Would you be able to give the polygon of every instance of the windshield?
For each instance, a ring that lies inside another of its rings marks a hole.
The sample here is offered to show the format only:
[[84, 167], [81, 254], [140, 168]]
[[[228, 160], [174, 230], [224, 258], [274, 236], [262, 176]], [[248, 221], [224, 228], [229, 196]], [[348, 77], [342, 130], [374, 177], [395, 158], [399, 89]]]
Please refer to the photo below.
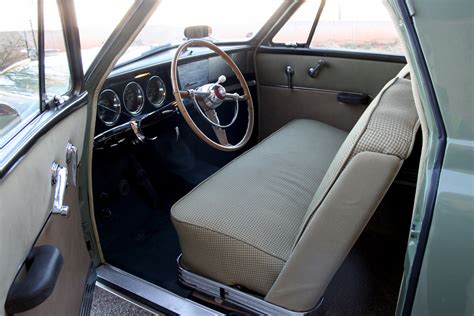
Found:
[[121, 59], [120, 63], [124, 62], [140, 55], [152, 49], [181, 43], [184, 39], [184, 29], [189, 26], [206, 25], [212, 29], [209, 39], [215, 42], [222, 42], [247, 41], [254, 36], [281, 4], [283, 0], [202, 0], [198, 1], [192, 0], [163, 0], [138, 36]]

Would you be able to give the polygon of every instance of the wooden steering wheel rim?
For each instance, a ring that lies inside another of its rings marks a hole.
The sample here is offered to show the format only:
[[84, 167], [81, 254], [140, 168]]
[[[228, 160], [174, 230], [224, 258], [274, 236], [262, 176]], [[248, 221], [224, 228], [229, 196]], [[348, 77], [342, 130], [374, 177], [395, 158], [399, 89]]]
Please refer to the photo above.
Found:
[[[213, 43], [204, 40], [196, 39], [191, 39], [181, 44], [176, 51], [171, 64], [171, 78], [173, 94], [175, 98], [177, 107], [187, 123], [194, 133], [207, 144], [216, 149], [223, 151], [235, 151], [241, 149], [249, 140], [252, 134], [254, 123], [254, 109], [251, 95], [246, 81], [238, 67], [228, 55]], [[224, 59], [237, 77], [244, 92], [244, 99], [247, 103], [248, 117], [248, 122], [246, 132], [244, 136], [239, 143], [232, 145], [230, 144], [224, 145], [214, 141], [202, 132], [192, 119], [183, 102], [177, 78], [177, 68], [179, 57], [185, 49], [193, 46], [203, 46], [210, 49]]]

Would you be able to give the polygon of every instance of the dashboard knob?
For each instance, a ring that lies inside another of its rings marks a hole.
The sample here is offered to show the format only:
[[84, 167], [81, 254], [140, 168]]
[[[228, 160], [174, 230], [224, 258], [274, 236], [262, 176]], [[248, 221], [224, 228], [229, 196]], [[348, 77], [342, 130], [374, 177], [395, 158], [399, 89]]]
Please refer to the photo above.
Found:
[[221, 84], [225, 82], [226, 80], [226, 76], [223, 75], [219, 76], [219, 77], [216, 83], [219, 84]]

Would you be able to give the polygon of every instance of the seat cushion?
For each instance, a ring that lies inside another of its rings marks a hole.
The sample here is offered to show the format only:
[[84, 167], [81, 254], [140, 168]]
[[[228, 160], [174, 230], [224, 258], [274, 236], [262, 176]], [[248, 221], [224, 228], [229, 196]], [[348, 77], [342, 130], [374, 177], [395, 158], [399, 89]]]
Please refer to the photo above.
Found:
[[256, 146], [230, 163], [197, 187], [173, 206], [171, 211], [172, 219], [178, 234], [183, 255], [181, 262], [186, 269], [228, 285], [239, 285], [264, 295], [268, 292], [289, 256], [307, 209], [333, 158], [347, 136], [346, 132], [317, 121], [307, 120], [294, 120]]

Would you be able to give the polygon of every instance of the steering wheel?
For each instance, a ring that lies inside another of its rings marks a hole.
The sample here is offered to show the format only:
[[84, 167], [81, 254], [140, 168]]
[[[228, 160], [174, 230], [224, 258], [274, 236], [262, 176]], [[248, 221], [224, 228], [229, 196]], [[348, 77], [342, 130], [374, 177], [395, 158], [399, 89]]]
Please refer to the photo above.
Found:
[[[254, 109], [251, 95], [246, 81], [238, 67], [228, 55], [214, 44], [205, 40], [193, 39], [184, 42], [178, 48], [173, 58], [171, 65], [171, 78], [173, 94], [176, 100], [176, 105], [187, 123], [194, 133], [207, 144], [216, 149], [223, 151], [234, 151], [243, 147], [248, 141], [252, 134], [254, 123]], [[225, 81], [225, 76], [220, 76], [216, 83], [209, 83], [195, 89], [185, 90], [179, 90], [177, 67], [180, 55], [184, 51], [189, 47], [195, 47], [202, 46], [209, 48], [223, 58], [234, 73], [239, 81], [244, 92], [243, 96], [236, 93], [227, 93], [224, 87], [220, 84]], [[227, 139], [226, 128], [230, 127], [237, 119], [239, 106], [239, 101], [244, 101], [247, 103], [248, 115], [248, 122], [245, 134], [241, 140], [235, 145], [230, 144]], [[211, 139], [199, 128], [191, 117], [183, 102], [183, 98], [191, 99], [198, 112], [212, 127], [216, 135], [218, 143]], [[221, 105], [226, 103], [226, 101], [230, 101], [234, 102], [234, 114], [232, 119], [229, 124], [221, 124], [218, 116], [216, 110]]]

